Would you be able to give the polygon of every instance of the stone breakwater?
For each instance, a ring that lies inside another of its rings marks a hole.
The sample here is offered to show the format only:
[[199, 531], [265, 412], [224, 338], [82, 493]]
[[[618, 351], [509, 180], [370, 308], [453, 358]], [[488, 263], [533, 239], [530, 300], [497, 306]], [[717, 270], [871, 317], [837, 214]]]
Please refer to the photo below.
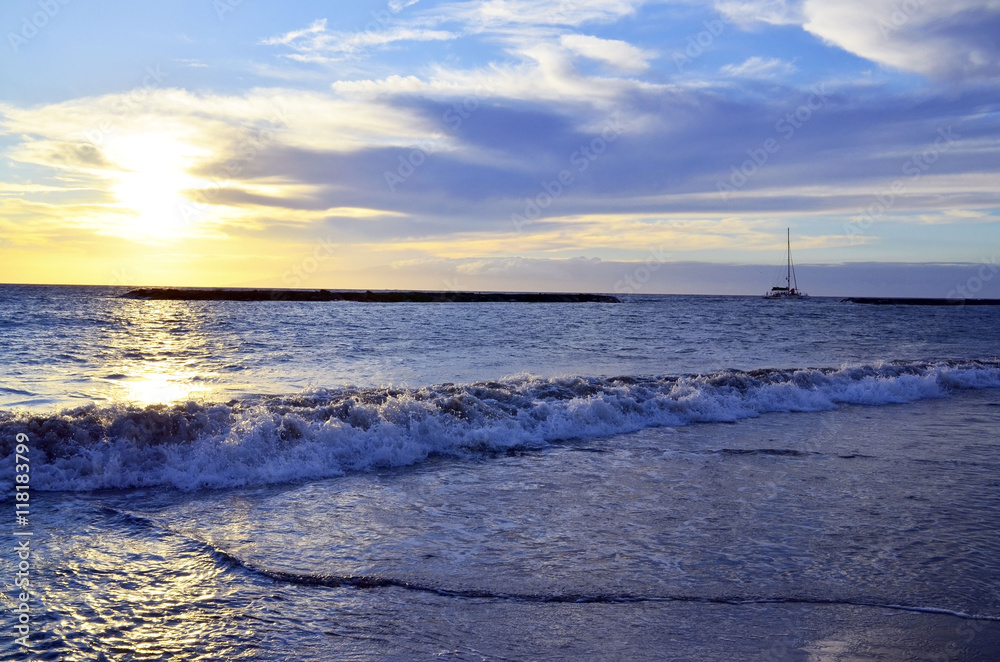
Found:
[[440, 291], [359, 291], [272, 289], [163, 288], [138, 288], [122, 294], [121, 298], [149, 300], [216, 300], [249, 301], [339, 301], [393, 303], [409, 302], [422, 303], [469, 303], [492, 302], [554, 303], [621, 303], [620, 299], [611, 295], [576, 293], [555, 293]]
[[1000, 306], [1000, 299], [969, 299], [947, 298], [891, 298], [869, 297], [849, 297], [841, 301], [860, 304], [883, 305], [912, 305], [935, 306], [962, 306], [966, 305], [985, 306]]

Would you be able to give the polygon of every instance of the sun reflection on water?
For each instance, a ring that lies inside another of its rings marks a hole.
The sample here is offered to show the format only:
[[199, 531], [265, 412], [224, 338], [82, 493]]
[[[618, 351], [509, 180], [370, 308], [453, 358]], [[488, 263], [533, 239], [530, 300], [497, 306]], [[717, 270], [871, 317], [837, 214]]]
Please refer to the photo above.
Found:
[[135, 376], [133, 381], [129, 381], [124, 384], [126, 391], [125, 400], [143, 406], [159, 404], [170, 405], [198, 398], [208, 394], [210, 390], [207, 386], [192, 383], [192, 378], [198, 376], [194, 373], [149, 371]]
[[59, 659], [74, 662], [97, 660], [186, 660], [190, 662], [255, 659], [256, 624], [245, 617], [244, 602], [238, 597], [243, 584], [234, 581], [227, 564], [219, 562], [202, 544], [186, 536], [173, 534], [153, 526], [135, 526], [136, 519], [129, 522], [118, 520], [113, 531], [86, 519], [86, 511], [77, 513], [84, 523], [80, 528], [69, 527], [50, 543], [51, 553], [65, 557], [65, 561], [52, 569], [57, 582], [46, 582], [40, 589], [43, 602], [49, 605], [58, 605], [58, 615], [42, 635], [48, 648], [59, 649]]
[[214, 368], [210, 337], [204, 327], [210, 321], [203, 306], [179, 301], [135, 301], [121, 309], [114, 331], [109, 339], [109, 380], [113, 381], [110, 396], [111, 400], [140, 406], [169, 405], [207, 398], [218, 375]]

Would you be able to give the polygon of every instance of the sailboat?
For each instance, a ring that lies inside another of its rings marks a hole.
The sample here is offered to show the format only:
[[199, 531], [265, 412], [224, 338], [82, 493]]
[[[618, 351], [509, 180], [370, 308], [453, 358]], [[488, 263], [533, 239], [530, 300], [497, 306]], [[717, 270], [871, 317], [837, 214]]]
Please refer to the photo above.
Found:
[[787, 260], [787, 265], [785, 282], [785, 286], [773, 286], [769, 292], [765, 294], [765, 298], [772, 299], [793, 299], [804, 298], [809, 296], [799, 290], [798, 288], [791, 256], [790, 243], [790, 229], [787, 229], [787, 246], [786, 250]]

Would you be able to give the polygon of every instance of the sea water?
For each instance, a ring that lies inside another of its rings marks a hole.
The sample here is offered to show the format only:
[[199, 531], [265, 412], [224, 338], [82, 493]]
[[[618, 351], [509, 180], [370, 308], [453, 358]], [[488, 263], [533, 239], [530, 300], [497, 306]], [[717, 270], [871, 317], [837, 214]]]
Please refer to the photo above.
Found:
[[[15, 660], [668, 659], [848, 660], [863, 659], [990, 660], [1000, 645], [1000, 308], [864, 306], [827, 299], [776, 301], [742, 297], [631, 296], [619, 304], [374, 304], [343, 302], [136, 301], [118, 298], [122, 288], [4, 286], [0, 288], [0, 484], [10, 506], [2, 562], [7, 624], [0, 653]], [[17, 545], [30, 538], [30, 651], [18, 645]], [[30, 466], [30, 514], [20, 523], [16, 511], [17, 441], [23, 440]]]

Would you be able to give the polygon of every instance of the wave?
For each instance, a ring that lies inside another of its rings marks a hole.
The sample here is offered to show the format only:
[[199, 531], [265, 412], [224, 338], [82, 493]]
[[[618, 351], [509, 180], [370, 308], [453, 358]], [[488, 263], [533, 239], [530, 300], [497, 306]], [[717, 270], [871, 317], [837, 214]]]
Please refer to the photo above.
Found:
[[[703, 375], [536, 378], [528, 376], [468, 384], [444, 384], [422, 388], [348, 388], [319, 390], [297, 395], [259, 397], [225, 403], [189, 403], [169, 407], [87, 406], [44, 417], [22, 412], [0, 412], [0, 476], [14, 476], [14, 440], [20, 432], [29, 437], [32, 489], [81, 491], [166, 486], [186, 491], [319, 479], [378, 468], [411, 465], [435, 456], [469, 457], [537, 447], [560, 440], [594, 438], [652, 427], [735, 421], [771, 412], [805, 412], [835, 409], [842, 404], [878, 405], [944, 397], [954, 389], [1000, 388], [1000, 360], [893, 362], [835, 368], [728, 370]], [[9, 479], [0, 489], [13, 489]]]

